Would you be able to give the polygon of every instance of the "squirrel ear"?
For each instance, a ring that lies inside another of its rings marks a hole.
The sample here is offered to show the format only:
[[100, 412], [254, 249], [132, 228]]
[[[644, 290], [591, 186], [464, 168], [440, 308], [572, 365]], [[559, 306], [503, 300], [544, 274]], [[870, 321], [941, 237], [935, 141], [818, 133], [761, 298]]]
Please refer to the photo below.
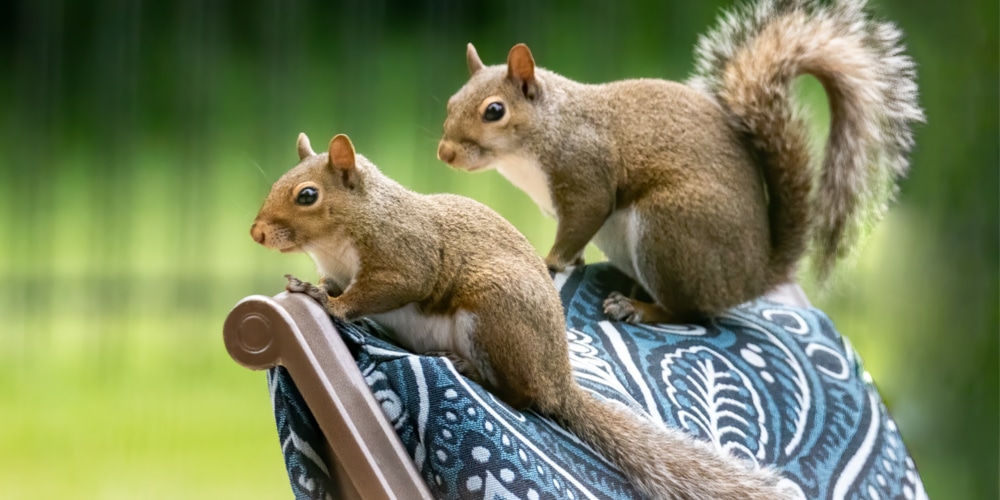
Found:
[[333, 171], [338, 174], [345, 187], [352, 189], [357, 185], [357, 180], [356, 157], [354, 147], [347, 135], [339, 134], [330, 141], [328, 155], [329, 164]]
[[309, 138], [307, 137], [305, 133], [300, 133], [297, 140], [297, 148], [300, 161], [308, 157], [313, 156], [317, 153], [312, 150]]
[[509, 53], [507, 62], [508, 68], [507, 78], [515, 83], [519, 84], [524, 95], [530, 99], [535, 97], [537, 90], [537, 84], [534, 73], [535, 67], [535, 63], [529, 48], [524, 43], [519, 43], [512, 48]]
[[474, 75], [484, 67], [484, 65], [479, 56], [473, 44], [470, 41], [467, 46], [466, 58], [470, 76]]

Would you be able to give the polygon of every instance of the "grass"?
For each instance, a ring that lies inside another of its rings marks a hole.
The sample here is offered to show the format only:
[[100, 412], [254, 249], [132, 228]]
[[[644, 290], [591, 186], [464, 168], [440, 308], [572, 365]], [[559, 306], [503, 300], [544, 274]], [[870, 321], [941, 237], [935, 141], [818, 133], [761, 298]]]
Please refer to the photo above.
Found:
[[[221, 316], [193, 315], [185, 317], [147, 317], [129, 325], [105, 325], [105, 333], [118, 334], [120, 338], [131, 332], [142, 336], [130, 345], [108, 346], [102, 356], [84, 346], [38, 350], [34, 355], [7, 360], [0, 369], [4, 402], [0, 425], [0, 498], [18, 499], [55, 498], [278, 498], [290, 496], [270, 407], [264, 373], [244, 370], [229, 359], [221, 343]], [[192, 342], [193, 335], [176, 335], [174, 329], [190, 328], [197, 324], [201, 342]], [[93, 339], [98, 330], [77, 332]]]

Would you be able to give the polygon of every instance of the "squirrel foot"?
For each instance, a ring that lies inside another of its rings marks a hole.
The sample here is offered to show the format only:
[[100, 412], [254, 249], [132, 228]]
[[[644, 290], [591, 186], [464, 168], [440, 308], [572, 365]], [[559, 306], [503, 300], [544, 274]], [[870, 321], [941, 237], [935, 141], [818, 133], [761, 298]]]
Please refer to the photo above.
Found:
[[290, 274], [286, 274], [285, 277], [287, 279], [286, 290], [293, 293], [304, 293], [318, 302], [329, 314], [329, 295], [327, 291], [308, 282], [302, 281]]
[[431, 351], [424, 354], [428, 356], [441, 357], [450, 360], [455, 368], [460, 374], [481, 385], [482, 385], [482, 381], [479, 372], [470, 361], [453, 352], [447, 351]]
[[576, 267], [585, 265], [585, 261], [582, 254], [569, 262], [562, 262], [550, 256], [545, 259], [549, 271], [553, 273], [559, 273], [564, 271], [568, 267]]
[[604, 312], [611, 319], [633, 324], [642, 323], [662, 323], [669, 322], [670, 316], [668, 312], [660, 306], [654, 303], [646, 303], [626, 296], [618, 292], [612, 292], [603, 303]]

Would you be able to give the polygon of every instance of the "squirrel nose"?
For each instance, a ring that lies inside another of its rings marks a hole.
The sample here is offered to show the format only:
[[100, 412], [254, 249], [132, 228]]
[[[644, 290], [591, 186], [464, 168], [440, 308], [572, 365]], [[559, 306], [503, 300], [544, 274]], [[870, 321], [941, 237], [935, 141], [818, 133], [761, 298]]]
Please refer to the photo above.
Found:
[[251, 235], [254, 240], [259, 244], [263, 244], [265, 240], [265, 234], [263, 230], [258, 227], [258, 223], [255, 221], [251, 228]]
[[437, 155], [440, 160], [448, 164], [450, 164], [454, 161], [456, 156], [456, 152], [454, 148], [446, 142], [443, 141], [439, 143]]

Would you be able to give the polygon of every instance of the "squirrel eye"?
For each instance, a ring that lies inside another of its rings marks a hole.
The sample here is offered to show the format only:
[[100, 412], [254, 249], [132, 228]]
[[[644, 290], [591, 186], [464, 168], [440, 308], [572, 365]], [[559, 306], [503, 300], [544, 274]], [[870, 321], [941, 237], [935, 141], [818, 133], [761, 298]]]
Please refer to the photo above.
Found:
[[295, 200], [295, 203], [299, 205], [308, 206], [313, 204], [317, 201], [318, 197], [318, 189], [311, 187], [305, 187], [299, 191]]
[[504, 115], [505, 111], [503, 104], [500, 102], [491, 102], [486, 108], [483, 114], [483, 119], [486, 121], [491, 122], [500, 120]]

